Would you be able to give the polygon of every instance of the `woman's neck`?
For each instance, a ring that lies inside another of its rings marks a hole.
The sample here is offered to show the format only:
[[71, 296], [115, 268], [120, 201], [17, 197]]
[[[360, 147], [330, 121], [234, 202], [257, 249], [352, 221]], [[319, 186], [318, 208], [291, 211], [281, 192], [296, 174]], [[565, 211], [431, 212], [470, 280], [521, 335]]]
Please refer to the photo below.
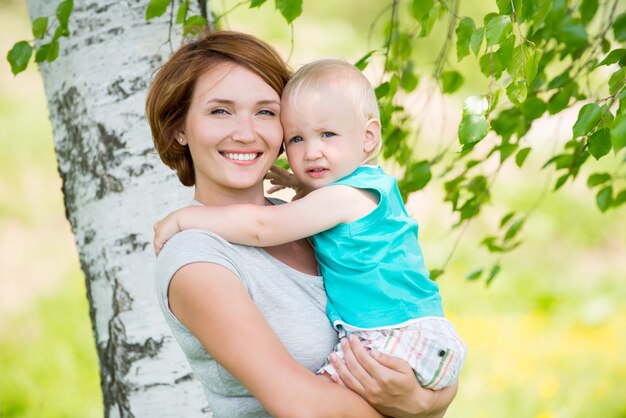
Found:
[[194, 199], [202, 204], [212, 206], [224, 206], [236, 204], [246, 204], [265, 205], [266, 202], [264, 194], [263, 183], [253, 188], [243, 190], [241, 189], [230, 189], [214, 188], [200, 187], [196, 184]]

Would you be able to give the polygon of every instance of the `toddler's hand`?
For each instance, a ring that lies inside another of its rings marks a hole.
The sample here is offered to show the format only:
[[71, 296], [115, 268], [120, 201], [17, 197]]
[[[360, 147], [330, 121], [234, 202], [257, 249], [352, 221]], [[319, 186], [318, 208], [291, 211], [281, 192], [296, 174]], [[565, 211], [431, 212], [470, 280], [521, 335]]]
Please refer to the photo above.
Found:
[[295, 176], [290, 172], [277, 166], [272, 166], [265, 177], [273, 186], [268, 191], [270, 194], [286, 188], [292, 188], [296, 193], [293, 200], [296, 200], [307, 195], [311, 191], [301, 184]]
[[154, 225], [154, 247], [155, 255], [158, 256], [161, 250], [165, 244], [172, 236], [181, 231], [177, 218], [177, 212], [172, 212]]

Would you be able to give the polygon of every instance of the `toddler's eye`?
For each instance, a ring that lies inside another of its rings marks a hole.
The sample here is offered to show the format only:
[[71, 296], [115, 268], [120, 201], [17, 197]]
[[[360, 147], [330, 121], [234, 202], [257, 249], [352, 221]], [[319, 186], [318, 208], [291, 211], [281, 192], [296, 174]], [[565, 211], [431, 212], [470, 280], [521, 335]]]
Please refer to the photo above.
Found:
[[333, 132], [331, 132], [325, 131], [327, 132], [322, 132], [321, 135], [322, 138], [330, 138], [337, 135]]
[[295, 136], [290, 139], [289, 139], [288, 143], [297, 143], [303, 141], [303, 138], [300, 136]]

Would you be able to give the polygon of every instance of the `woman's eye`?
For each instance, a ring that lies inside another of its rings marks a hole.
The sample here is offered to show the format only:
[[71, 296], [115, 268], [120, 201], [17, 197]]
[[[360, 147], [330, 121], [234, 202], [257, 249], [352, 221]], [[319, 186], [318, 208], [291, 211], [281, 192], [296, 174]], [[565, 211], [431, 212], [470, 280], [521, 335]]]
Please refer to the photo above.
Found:
[[222, 108], [215, 108], [217, 109], [213, 109], [211, 112], [212, 115], [224, 115], [228, 114], [227, 110]]
[[303, 141], [303, 138], [300, 136], [293, 136], [289, 141], [289, 143], [297, 143]]
[[321, 137], [324, 138], [330, 138], [337, 135], [333, 132], [322, 132]]
[[276, 114], [277, 113], [269, 109], [263, 109], [258, 112], [258, 114], [268, 116], [275, 116]]

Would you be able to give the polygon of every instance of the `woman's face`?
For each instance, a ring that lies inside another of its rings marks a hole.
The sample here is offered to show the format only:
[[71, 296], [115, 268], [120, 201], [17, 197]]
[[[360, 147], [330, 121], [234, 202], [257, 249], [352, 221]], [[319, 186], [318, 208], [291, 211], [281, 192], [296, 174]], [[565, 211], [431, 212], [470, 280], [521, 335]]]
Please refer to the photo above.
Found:
[[277, 157], [282, 141], [283, 132], [280, 120], [280, 97], [266, 82], [253, 72], [237, 64], [224, 62], [210, 69], [200, 76], [196, 82], [191, 103], [179, 139], [188, 145], [194, 162], [197, 194], [205, 195], [222, 191], [240, 191], [245, 190], [262, 191], [263, 178]]

